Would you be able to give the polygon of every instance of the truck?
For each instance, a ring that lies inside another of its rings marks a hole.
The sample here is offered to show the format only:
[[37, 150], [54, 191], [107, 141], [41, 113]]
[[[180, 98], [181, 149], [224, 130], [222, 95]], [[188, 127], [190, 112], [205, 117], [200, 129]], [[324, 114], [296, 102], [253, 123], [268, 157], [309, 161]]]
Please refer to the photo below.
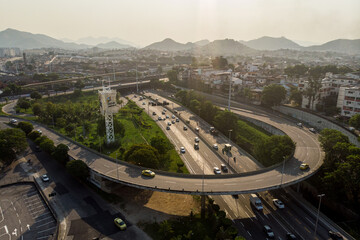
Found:
[[250, 197], [250, 202], [258, 211], [262, 211], [263, 209], [262, 203], [259, 197], [255, 194], [251, 194]]

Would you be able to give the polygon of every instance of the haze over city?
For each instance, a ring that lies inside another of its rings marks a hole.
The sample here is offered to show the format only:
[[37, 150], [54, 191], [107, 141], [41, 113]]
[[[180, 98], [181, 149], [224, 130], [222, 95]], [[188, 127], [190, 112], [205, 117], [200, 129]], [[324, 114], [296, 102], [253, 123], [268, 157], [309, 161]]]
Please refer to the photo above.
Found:
[[358, 13], [360, 8], [360, 1], [355, 0], [337, 1], [333, 0], [309, 1], [282, 0], [272, 1], [259, 0], [253, 1], [248, 0], [240, 1], [231, 0], [221, 1], [212, 0], [194, 1], [168, 1], [164, 0], [146, 1], [137, 0], [133, 1], [119, 1], [113, 0], [105, 1], [85, 0], [77, 1], [48, 1], [42, 0], [28, 1], [24, 0], [14, 1], [4, 0], [0, 5], [0, 31], [11, 28], [34, 33], [41, 33], [59, 39], [75, 41], [84, 37], [98, 37], [103, 36], [120, 38], [134, 43], [140, 46], [145, 46], [153, 42], [160, 41], [167, 37], [183, 43], [197, 41], [203, 39], [211, 40], [230, 38], [237, 40], [248, 40], [265, 36], [277, 37], [284, 36], [303, 45], [320, 44], [339, 38], [354, 39], [360, 38], [360, 17]]

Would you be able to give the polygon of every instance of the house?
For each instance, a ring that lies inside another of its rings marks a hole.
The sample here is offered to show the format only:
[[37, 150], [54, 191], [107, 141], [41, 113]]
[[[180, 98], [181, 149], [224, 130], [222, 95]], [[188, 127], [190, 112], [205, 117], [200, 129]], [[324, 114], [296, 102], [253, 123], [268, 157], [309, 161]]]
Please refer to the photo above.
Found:
[[339, 88], [339, 92], [337, 100], [337, 107], [341, 109], [341, 111], [340, 115], [345, 117], [349, 117], [349, 118], [356, 114], [360, 114], [360, 88], [358, 85], [357, 87], [353, 86], [343, 86]]

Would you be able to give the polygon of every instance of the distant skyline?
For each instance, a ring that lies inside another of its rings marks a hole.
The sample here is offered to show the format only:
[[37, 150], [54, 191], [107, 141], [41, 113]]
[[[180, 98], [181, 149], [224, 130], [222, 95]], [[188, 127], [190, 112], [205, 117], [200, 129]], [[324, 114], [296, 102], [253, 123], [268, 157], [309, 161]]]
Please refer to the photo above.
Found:
[[0, 31], [10, 28], [28, 32], [44, 34], [59, 39], [68, 39], [75, 40], [86, 37], [99, 37], [120, 38], [134, 43], [143, 46], [169, 38], [182, 43], [198, 41], [204, 39], [212, 40], [228, 38], [239, 40], [250, 40], [264, 36], [277, 37], [283, 36], [298, 42], [312, 42], [321, 44], [338, 38], [351, 39], [360, 39], [360, 0], [354, 0], [300, 0], [180, 0], [133, 0], [129, 1], [107, 0], [103, 1], [93, 0], [65, 0], [59, 1], [37, 0], [2, 0], [0, 4]]

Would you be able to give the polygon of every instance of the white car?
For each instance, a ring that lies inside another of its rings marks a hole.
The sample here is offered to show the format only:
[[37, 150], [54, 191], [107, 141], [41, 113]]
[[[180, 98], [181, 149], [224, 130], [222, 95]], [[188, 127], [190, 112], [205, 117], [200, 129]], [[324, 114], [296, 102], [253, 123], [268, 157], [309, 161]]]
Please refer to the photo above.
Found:
[[316, 130], [313, 128], [309, 128], [309, 131], [313, 133], [316, 133]]
[[181, 153], [185, 153], [185, 148], [184, 147], [180, 147], [180, 151]]
[[167, 125], [170, 126], [171, 126], [171, 122], [168, 122]]
[[17, 121], [16, 119], [12, 119], [11, 118], [10, 123], [14, 124], [18, 122]]
[[176, 118], [176, 122], [179, 122], [179, 118]]
[[221, 174], [221, 170], [217, 167], [213, 167], [215, 168], [213, 170], [215, 174]]
[[301, 128], [303, 127], [302, 123], [298, 122], [300, 123], [297, 123], [297, 126]]
[[197, 127], [194, 129], [198, 132], [199, 132], [199, 128]]
[[273, 199], [273, 202], [276, 207], [280, 209], [284, 209], [284, 207], [285, 207], [283, 202], [281, 200], [277, 199]]
[[194, 139], [196, 143], [197, 143], [201, 140], [197, 137], [194, 138], [196, 139]]
[[218, 150], [218, 145], [217, 144], [213, 144], [213, 148], [216, 150]]
[[172, 115], [172, 119], [175, 119], [175, 115]]
[[41, 134], [42, 134], [42, 131], [39, 129], [36, 130], [36, 131]]
[[49, 177], [45, 174], [41, 176], [42, 181], [44, 182], [48, 182], [49, 181]]

